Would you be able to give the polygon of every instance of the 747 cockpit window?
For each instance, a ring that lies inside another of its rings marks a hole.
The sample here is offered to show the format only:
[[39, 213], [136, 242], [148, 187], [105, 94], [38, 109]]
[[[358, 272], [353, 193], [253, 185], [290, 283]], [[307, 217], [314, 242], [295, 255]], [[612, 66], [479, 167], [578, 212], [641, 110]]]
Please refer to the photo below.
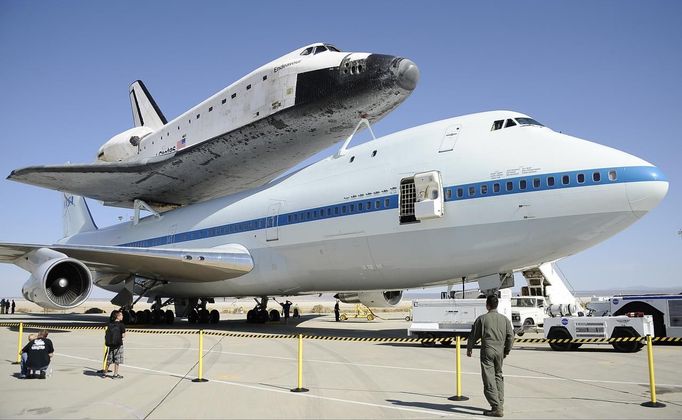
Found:
[[513, 119], [509, 118], [505, 120], [498, 120], [494, 121], [490, 131], [495, 131], [504, 128], [512, 127], [517, 125], [522, 126], [526, 126], [530, 125], [543, 127], [545, 126], [531, 118], [525, 117], [518, 117]]
[[519, 117], [521, 118], [516, 118], [517, 123], [520, 125], [533, 125], [543, 127], [545, 126], [543, 125], [537, 121], [531, 118], [523, 117]]

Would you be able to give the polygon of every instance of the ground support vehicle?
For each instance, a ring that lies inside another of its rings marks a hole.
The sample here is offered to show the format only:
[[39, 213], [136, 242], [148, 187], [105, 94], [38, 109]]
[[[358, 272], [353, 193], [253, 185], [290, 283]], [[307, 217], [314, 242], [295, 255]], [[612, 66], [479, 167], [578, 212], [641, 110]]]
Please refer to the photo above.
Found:
[[543, 326], [544, 319], [546, 316], [546, 299], [542, 296], [519, 296], [511, 298], [512, 316], [512, 324], [516, 335], [521, 336], [528, 331], [533, 331], [537, 332], [539, 328]]
[[611, 343], [616, 351], [625, 352], [637, 352], [643, 347], [643, 341], [638, 337], [653, 336], [654, 330], [653, 318], [649, 315], [639, 316], [622, 316], [549, 317], [544, 320], [544, 336], [548, 339], [555, 339], [566, 340], [566, 342], [550, 342], [550, 347], [557, 351], [568, 351], [578, 349], [583, 343], [570, 342], [567, 340], [578, 339], [585, 340], [585, 343], [589, 343], [591, 339], [622, 339]]
[[[482, 299], [417, 299], [412, 301], [412, 322], [408, 330], [408, 336], [415, 336], [419, 338], [441, 338], [441, 345], [450, 345], [454, 337], [458, 336], [467, 338], [471, 332], [474, 321], [479, 316], [487, 313], [486, 300]], [[511, 291], [507, 289], [501, 289], [498, 312], [505, 315], [511, 320]], [[426, 346], [431, 346], [436, 343], [432, 341], [421, 343]]]

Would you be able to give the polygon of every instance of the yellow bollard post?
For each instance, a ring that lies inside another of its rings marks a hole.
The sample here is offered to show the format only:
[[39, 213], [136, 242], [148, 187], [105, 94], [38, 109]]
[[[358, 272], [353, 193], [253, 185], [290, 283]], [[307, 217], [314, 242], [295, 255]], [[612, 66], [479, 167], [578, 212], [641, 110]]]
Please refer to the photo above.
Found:
[[[107, 362], [108, 356], [108, 348], [106, 344], [106, 339], [105, 337], [104, 343], [103, 350], [103, 357], [102, 368], [98, 373], [105, 375], [108, 371], [108, 366]], [[104, 327], [104, 333], [106, 338], [106, 332], [107, 327]]]
[[291, 389], [291, 392], [308, 392], [309, 390], [303, 387], [302, 381], [303, 361], [303, 343], [302, 334], [298, 334], [298, 384], [297, 388]]
[[448, 398], [449, 400], [456, 401], [465, 401], [470, 399], [466, 396], [462, 396], [461, 383], [461, 339], [459, 335], [457, 335], [456, 338], [456, 395]]
[[649, 376], [650, 386], [651, 400], [643, 403], [640, 405], [647, 407], [655, 408], [659, 408], [666, 407], [666, 405], [657, 401], [656, 396], [653, 353], [652, 342], [651, 336], [647, 334], [647, 352], [648, 360]]
[[21, 364], [21, 358], [23, 339], [23, 322], [20, 322], [19, 327], [18, 343], [17, 356], [16, 362], [12, 363], [15, 364]]
[[193, 379], [192, 382], [208, 382], [208, 380], [204, 378], [203, 377], [203, 330], [199, 330], [199, 369], [198, 378]]

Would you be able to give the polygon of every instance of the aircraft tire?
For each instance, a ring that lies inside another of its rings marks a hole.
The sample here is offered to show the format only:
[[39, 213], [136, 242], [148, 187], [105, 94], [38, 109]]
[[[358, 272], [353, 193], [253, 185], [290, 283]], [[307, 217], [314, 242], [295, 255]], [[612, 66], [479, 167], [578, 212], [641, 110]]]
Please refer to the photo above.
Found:
[[188, 322], [191, 323], [197, 323], [199, 318], [198, 314], [196, 310], [193, 309], [189, 311], [188, 316]]
[[173, 324], [175, 319], [175, 316], [172, 310], [166, 310], [165, 313], [165, 323], [171, 325], [169, 324]]
[[280, 321], [280, 314], [278, 310], [272, 309], [269, 313], [269, 320], [273, 322], [277, 322]]
[[255, 318], [257, 323], [265, 323], [268, 321], [269, 317], [268, 312], [265, 310], [261, 310], [257, 312]]
[[210, 317], [209, 311], [205, 309], [202, 309], [199, 311], [199, 315], [198, 319], [199, 323], [204, 324], [205, 324], [209, 323]]
[[214, 309], [210, 311], [210, 323], [213, 324], [218, 324], [220, 320], [220, 314], [218, 310]]
[[254, 321], [254, 312], [253, 310], [249, 310], [246, 315], [246, 319], [248, 323], [253, 323]]

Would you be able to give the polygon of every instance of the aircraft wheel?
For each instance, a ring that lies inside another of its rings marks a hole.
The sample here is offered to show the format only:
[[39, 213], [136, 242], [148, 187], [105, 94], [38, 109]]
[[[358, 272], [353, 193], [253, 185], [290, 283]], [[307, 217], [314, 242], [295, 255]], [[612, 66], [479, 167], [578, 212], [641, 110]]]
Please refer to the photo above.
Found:
[[165, 315], [164, 311], [160, 310], [154, 310], [152, 313], [152, 323], [155, 324], [160, 324], [164, 322], [165, 322]]
[[143, 324], [144, 322], [144, 311], [140, 310], [136, 312], [136, 320], [138, 324]]
[[278, 310], [272, 309], [269, 313], [269, 320], [273, 322], [277, 322], [280, 321], [280, 314]]
[[209, 322], [210, 318], [209, 311], [205, 309], [201, 309], [199, 312], [199, 323], [203, 324], [207, 324]]
[[134, 324], [134, 321], [135, 319], [133, 314], [131, 314], [131, 311], [125, 310], [123, 312], [123, 323], [126, 324]]
[[247, 317], [246, 318], [248, 323], [250, 323], [254, 322], [254, 312], [253, 310], [249, 310], [247, 313]]
[[189, 313], [188, 316], [188, 322], [191, 323], [197, 323], [199, 318], [199, 316], [196, 310], [192, 309]]
[[255, 318], [256, 318], [256, 322], [261, 323], [265, 323], [268, 321], [269, 317], [268, 312], [265, 310], [261, 310], [259, 311], [258, 311]]
[[220, 315], [219, 311], [215, 309], [210, 311], [210, 323], [213, 324], [218, 324], [220, 320]]
[[175, 316], [172, 310], [166, 310], [165, 313], [165, 323], [168, 324], [173, 324], [175, 319]]

